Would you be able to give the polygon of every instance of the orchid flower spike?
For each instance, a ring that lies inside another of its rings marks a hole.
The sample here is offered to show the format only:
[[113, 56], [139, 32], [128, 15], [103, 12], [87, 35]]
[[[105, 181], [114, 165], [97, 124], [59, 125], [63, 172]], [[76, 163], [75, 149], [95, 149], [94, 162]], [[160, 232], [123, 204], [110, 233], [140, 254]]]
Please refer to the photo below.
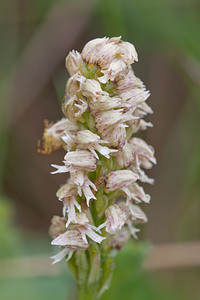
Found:
[[131, 43], [123, 41], [120, 36], [111, 38], [106, 37], [93, 39], [86, 44], [81, 52], [73, 50], [66, 57], [65, 64], [70, 76], [66, 84], [62, 105], [64, 117], [54, 124], [46, 122], [43, 138], [43, 150], [38, 144], [38, 152], [43, 153], [50, 153], [54, 150], [62, 148], [66, 151], [61, 164], [51, 164], [54, 169], [51, 173], [56, 174], [64, 173], [66, 180], [57, 191], [56, 196], [63, 206], [62, 217], [54, 216], [52, 220], [49, 232], [53, 239], [52, 244], [60, 247], [60, 251], [52, 256], [53, 264], [65, 259], [69, 264], [82, 295], [84, 294], [86, 299], [91, 287], [94, 292], [94, 299], [98, 298], [109, 285], [114, 263], [114, 257], [117, 251], [121, 250], [130, 236], [138, 238], [136, 234], [140, 229], [136, 226], [147, 222], [147, 216], [139, 206], [141, 202], [149, 203], [151, 198], [144, 190], [140, 182], [153, 183], [153, 179], [145, 175], [144, 169], [150, 169], [156, 162], [154, 154], [154, 149], [138, 136], [139, 131], [153, 126], [151, 122], [144, 121], [145, 116], [154, 112], [146, 102], [150, 95], [144, 84], [135, 74], [131, 65], [139, 60], [135, 47]]

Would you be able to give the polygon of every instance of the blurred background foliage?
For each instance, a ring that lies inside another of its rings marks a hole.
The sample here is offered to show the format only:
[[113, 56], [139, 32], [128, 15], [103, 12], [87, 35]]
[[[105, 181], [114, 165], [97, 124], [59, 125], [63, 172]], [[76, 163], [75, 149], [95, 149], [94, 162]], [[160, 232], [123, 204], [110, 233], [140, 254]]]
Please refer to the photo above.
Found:
[[[139, 55], [139, 62], [133, 66], [136, 73], [145, 83], [152, 95], [149, 102], [156, 114], [147, 118], [154, 123], [154, 127], [141, 135], [155, 148], [158, 164], [150, 173], [156, 180], [154, 187], [144, 187], [152, 196], [152, 203], [145, 208], [149, 217], [149, 223], [141, 230], [140, 239], [148, 242], [130, 242], [118, 256], [116, 270], [110, 290], [104, 294], [103, 300], [117, 299], [122, 295], [126, 300], [133, 299], [143, 300], [158, 299], [188, 299], [193, 300], [200, 299], [199, 276], [199, 266], [181, 269], [146, 271], [142, 268], [142, 262], [148, 254], [149, 244], [198, 241], [200, 234], [200, 136], [200, 89], [200, 0], [194, 0], [73, 0], [1, 0], [0, 21], [1, 52], [0, 85], [1, 100], [0, 105], [0, 136], [1, 140], [0, 155], [0, 266], [2, 259], [48, 253], [52, 252], [48, 235], [48, 228], [52, 215], [61, 214], [61, 206], [56, 199], [55, 194], [58, 187], [64, 180], [63, 176], [50, 176], [50, 163], [59, 163], [63, 155], [60, 151], [49, 156], [43, 156], [36, 153], [37, 140], [41, 138], [44, 118], [54, 122], [62, 116], [60, 105], [68, 75], [64, 66], [64, 58], [72, 48], [80, 51], [88, 40], [97, 37], [122, 35], [123, 39], [134, 43]], [[2, 300], [44, 299], [72, 299], [74, 288], [72, 278], [63, 264], [57, 275], [39, 275], [28, 278], [12, 276], [12, 269], [9, 277], [4, 277], [4, 271], [0, 268], [0, 295]]]

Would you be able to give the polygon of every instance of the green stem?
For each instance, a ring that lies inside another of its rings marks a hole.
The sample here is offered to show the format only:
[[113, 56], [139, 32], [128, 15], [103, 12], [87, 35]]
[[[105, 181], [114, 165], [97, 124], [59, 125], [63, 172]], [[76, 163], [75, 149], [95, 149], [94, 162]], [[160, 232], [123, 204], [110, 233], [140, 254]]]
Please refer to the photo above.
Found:
[[95, 300], [99, 299], [97, 297], [97, 292], [96, 288], [90, 287], [91, 286], [87, 287], [84, 285], [82, 285], [78, 287], [78, 292], [77, 299], [80, 300]]

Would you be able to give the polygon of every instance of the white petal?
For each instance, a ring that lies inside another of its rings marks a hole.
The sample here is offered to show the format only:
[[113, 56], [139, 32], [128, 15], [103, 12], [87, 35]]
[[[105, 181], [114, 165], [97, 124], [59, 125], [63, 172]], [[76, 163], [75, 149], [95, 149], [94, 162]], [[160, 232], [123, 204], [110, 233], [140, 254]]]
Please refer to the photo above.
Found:
[[67, 260], [66, 258], [66, 262], [70, 260], [74, 252], [74, 250], [69, 250]]
[[69, 170], [66, 166], [62, 166], [54, 164], [51, 164], [52, 167], [57, 168], [57, 170], [50, 173], [53, 174], [60, 173], [64, 173], [69, 172]]
[[86, 198], [87, 205], [89, 208], [89, 200], [91, 199], [95, 199], [96, 201], [96, 198], [92, 192], [89, 186], [83, 186], [83, 192]]
[[65, 248], [56, 254], [50, 257], [52, 259], [53, 259], [52, 265], [53, 264], [54, 264], [61, 261], [64, 257], [65, 259], [66, 254], [67, 255], [69, 251], [69, 249]]
[[100, 243], [105, 239], [107, 238], [103, 237], [96, 233], [92, 230], [88, 228], [89, 229], [85, 229], [85, 235], [86, 233], [88, 237], [94, 241], [98, 243]]
[[81, 207], [79, 203], [74, 199], [74, 204], [79, 211], [80, 213], [81, 211]]
[[105, 222], [100, 225], [99, 225], [97, 229], [100, 230], [105, 227], [107, 226], [108, 222], [108, 220], [105, 221]]
[[96, 158], [96, 159], [100, 159], [99, 158], [97, 154], [94, 149], [95, 148], [89, 147], [91, 148], [88, 148], [93, 154]]
[[82, 239], [86, 242], [84, 243], [88, 243], [85, 232], [81, 231], [81, 233]]
[[135, 239], [138, 239], [137, 235], [135, 234], [141, 230], [137, 228], [136, 228], [132, 225], [130, 221], [128, 222], [127, 223], [128, 227], [131, 234]]
[[88, 185], [92, 187], [96, 192], [97, 190], [97, 189], [94, 183], [88, 179], [87, 181]]

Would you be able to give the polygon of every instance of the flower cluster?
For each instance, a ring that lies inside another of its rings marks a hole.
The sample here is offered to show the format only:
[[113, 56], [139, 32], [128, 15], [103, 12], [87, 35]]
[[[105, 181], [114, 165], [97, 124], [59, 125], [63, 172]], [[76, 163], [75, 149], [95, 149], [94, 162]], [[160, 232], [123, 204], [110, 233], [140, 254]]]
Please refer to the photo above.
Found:
[[41, 152], [48, 152], [63, 147], [66, 152], [62, 165], [51, 164], [55, 169], [51, 174], [62, 173], [69, 173], [69, 179], [57, 192], [57, 197], [63, 204], [63, 217], [53, 217], [50, 232], [53, 237], [52, 244], [62, 247], [62, 251], [52, 257], [55, 263], [66, 257], [69, 261], [75, 251], [85, 251], [94, 243], [105, 245], [111, 249], [121, 249], [131, 233], [137, 239], [136, 232], [140, 230], [134, 226], [137, 224], [147, 222], [147, 217], [138, 205], [141, 202], [149, 203], [151, 197], [145, 193], [143, 188], [138, 182], [154, 183], [152, 179], [145, 174], [144, 169], [150, 169], [156, 162], [153, 148], [140, 138], [133, 135], [140, 130], [144, 130], [148, 127], [152, 127], [151, 123], [145, 121], [144, 117], [153, 111], [145, 101], [149, 98], [149, 93], [140, 79], [136, 77], [130, 65], [139, 59], [133, 44], [122, 41], [120, 36], [114, 38], [99, 38], [92, 40], [86, 44], [81, 53], [73, 50], [66, 58], [66, 67], [71, 77], [67, 82], [62, 107], [65, 117], [56, 123], [46, 126], [44, 134], [44, 148]]

